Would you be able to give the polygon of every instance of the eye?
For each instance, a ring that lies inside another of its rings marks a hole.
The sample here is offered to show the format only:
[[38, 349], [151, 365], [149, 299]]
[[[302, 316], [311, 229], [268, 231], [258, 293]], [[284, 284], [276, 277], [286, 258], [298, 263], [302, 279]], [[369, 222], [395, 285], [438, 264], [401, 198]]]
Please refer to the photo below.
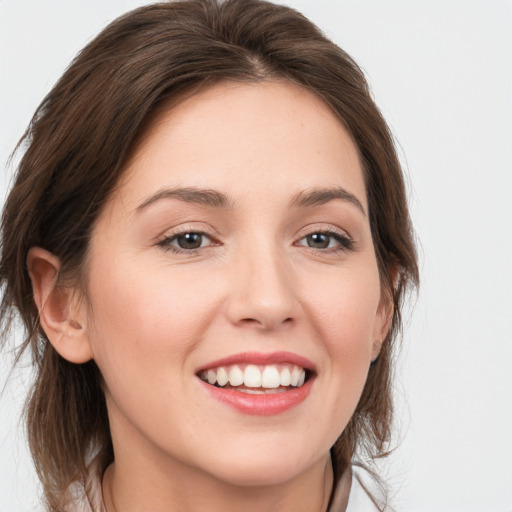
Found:
[[176, 234], [166, 238], [157, 244], [167, 249], [179, 252], [184, 252], [197, 250], [210, 245], [213, 243], [211, 238], [204, 233], [191, 231], [189, 232], [184, 232]]
[[348, 236], [338, 233], [330, 231], [321, 231], [311, 233], [300, 239], [297, 243], [297, 245], [303, 246], [318, 250], [329, 250], [333, 251], [340, 250], [350, 250], [353, 246], [353, 241]]

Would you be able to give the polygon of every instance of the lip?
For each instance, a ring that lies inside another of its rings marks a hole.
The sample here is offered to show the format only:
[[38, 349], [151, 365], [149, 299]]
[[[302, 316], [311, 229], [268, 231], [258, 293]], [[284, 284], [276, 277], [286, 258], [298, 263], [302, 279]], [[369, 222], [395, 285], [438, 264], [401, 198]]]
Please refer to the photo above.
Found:
[[213, 386], [199, 379], [200, 383], [210, 395], [217, 400], [243, 413], [251, 415], [270, 416], [282, 413], [302, 403], [308, 397], [316, 377], [312, 376], [299, 388], [292, 389], [286, 392], [271, 394], [251, 394], [245, 393], [231, 389], [224, 389]]
[[194, 373], [198, 374], [203, 371], [215, 368], [222, 366], [226, 366], [238, 364], [250, 364], [261, 365], [282, 364], [289, 363], [303, 368], [315, 373], [315, 364], [306, 358], [290, 352], [282, 351], [269, 353], [251, 352], [245, 352], [233, 355], [210, 362], [196, 369]]
[[250, 394], [239, 391], [213, 386], [202, 380], [198, 377], [201, 386], [215, 399], [245, 414], [265, 416], [277, 415], [301, 404], [309, 395], [316, 377], [315, 365], [308, 359], [290, 352], [281, 351], [269, 353], [246, 352], [233, 355], [210, 362], [196, 369], [196, 376], [204, 371], [222, 366], [250, 364], [260, 365], [281, 364], [289, 363], [303, 368], [309, 371], [311, 377], [299, 388], [295, 388], [281, 393], [263, 394]]

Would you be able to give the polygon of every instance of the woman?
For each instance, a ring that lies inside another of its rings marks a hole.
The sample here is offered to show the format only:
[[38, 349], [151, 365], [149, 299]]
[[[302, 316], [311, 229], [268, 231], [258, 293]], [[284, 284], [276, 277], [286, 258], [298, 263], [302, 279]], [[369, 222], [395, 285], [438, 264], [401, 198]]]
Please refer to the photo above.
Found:
[[302, 16], [288, 8], [251, 0], [190, 0], [143, 7], [116, 20], [80, 53], [37, 111], [24, 139], [28, 144], [3, 214], [1, 276], [5, 291], [1, 310], [5, 326], [18, 313], [28, 329], [25, 344], [34, 354], [37, 374], [26, 412], [30, 444], [49, 510], [255, 510], [342, 511], [354, 506], [351, 467], [357, 456], [384, 454], [389, 440], [391, 415], [390, 375], [394, 340], [400, 327], [400, 307], [407, 285], [417, 283], [417, 265], [402, 176], [389, 132], [355, 63]]

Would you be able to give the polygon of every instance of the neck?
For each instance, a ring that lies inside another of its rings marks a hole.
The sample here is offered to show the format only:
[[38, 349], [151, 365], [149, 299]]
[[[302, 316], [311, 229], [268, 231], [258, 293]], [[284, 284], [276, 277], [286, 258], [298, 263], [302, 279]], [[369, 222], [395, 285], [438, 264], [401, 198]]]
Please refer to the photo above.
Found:
[[155, 512], [178, 510], [185, 512], [326, 512], [333, 484], [333, 475], [330, 457], [327, 455], [313, 464], [304, 472], [285, 482], [273, 485], [252, 486], [233, 485], [190, 467], [181, 467], [179, 471], [171, 467], [164, 468], [151, 464], [146, 466], [143, 461], [135, 465], [133, 460], [128, 466], [118, 457], [105, 473], [103, 481], [103, 493], [107, 512], [129, 512], [143, 510], [151, 510]]

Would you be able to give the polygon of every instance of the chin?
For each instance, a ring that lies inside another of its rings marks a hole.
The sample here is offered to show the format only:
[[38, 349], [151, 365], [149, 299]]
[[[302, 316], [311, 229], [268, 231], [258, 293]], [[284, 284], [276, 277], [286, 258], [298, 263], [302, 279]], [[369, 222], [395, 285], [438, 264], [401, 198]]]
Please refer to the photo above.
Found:
[[298, 476], [301, 472], [300, 468], [291, 466], [286, 464], [275, 464], [275, 461], [269, 461], [264, 465], [260, 465], [256, 466], [251, 464], [241, 466], [232, 464], [232, 467], [225, 472], [216, 475], [217, 478], [231, 485], [242, 487], [265, 487], [279, 485], [288, 482]]
[[265, 451], [260, 449], [259, 453], [253, 456], [246, 452], [243, 454], [230, 452], [226, 457], [215, 459], [214, 470], [210, 472], [219, 480], [231, 485], [243, 487], [251, 487], [272, 486], [282, 484], [294, 479], [306, 471], [321, 458], [328, 456], [328, 452], [314, 460], [306, 454], [299, 454], [291, 450], [286, 451], [272, 450]]

